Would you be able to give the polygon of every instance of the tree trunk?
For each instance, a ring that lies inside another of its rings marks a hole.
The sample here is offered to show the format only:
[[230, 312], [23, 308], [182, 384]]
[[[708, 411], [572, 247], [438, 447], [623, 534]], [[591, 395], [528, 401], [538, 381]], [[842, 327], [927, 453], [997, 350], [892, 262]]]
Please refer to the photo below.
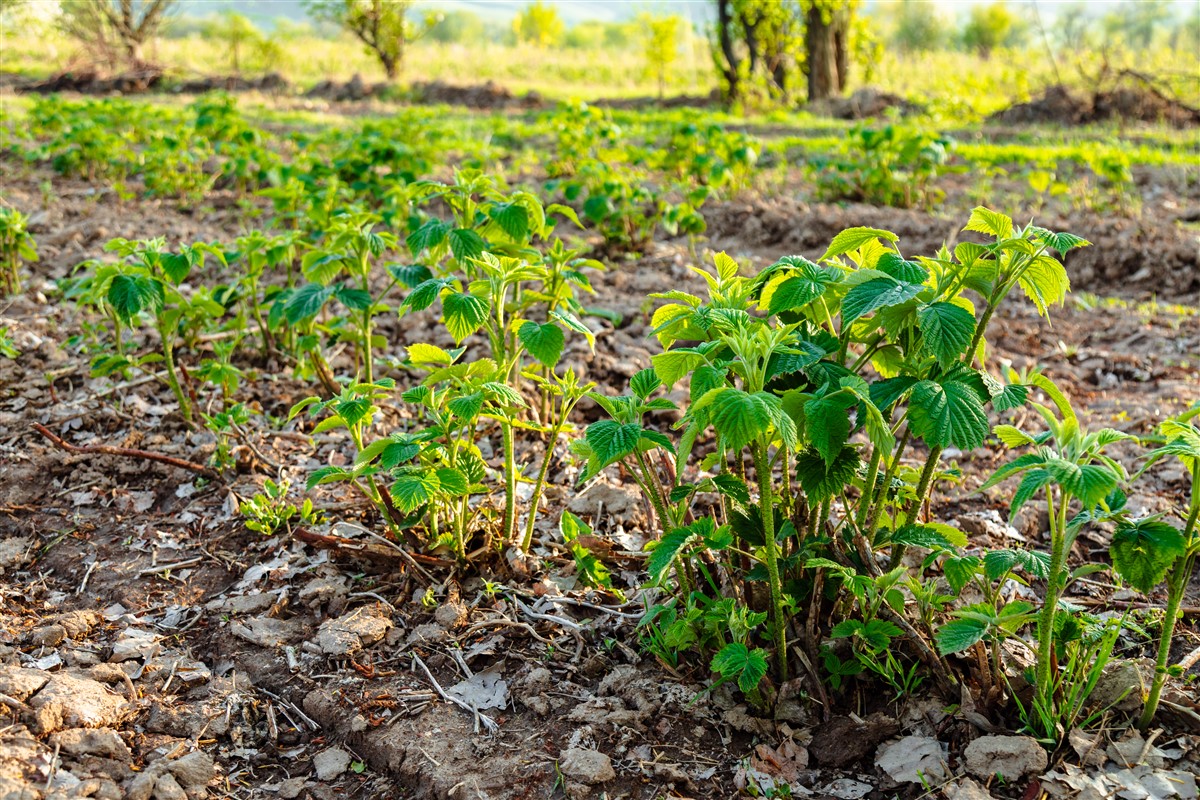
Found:
[[734, 23], [733, 19], [732, 0], [717, 0], [718, 22], [718, 35], [719, 45], [722, 57], [722, 63], [718, 64], [723, 79], [725, 99], [730, 103], [735, 102], [739, 97], [740, 92], [739, 81], [739, 72], [740, 60], [737, 54], [733, 38], [732, 27]]
[[400, 71], [399, 59], [388, 55], [381, 54], [380, 58], [384, 67], [386, 76], [389, 82], [394, 81], [399, 77]]
[[836, 25], [834, 20], [826, 21], [820, 8], [814, 3], [807, 12], [805, 33], [808, 76], [808, 100], [811, 102], [832, 97], [840, 91], [836, 39]]

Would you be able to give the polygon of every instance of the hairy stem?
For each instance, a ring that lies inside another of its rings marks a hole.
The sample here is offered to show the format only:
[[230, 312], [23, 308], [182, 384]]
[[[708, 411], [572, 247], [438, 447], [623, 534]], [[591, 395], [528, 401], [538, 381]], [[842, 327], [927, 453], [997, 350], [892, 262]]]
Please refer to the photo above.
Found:
[[773, 491], [769, 461], [767, 454], [767, 444], [757, 443], [752, 446], [756, 475], [759, 486], [759, 501], [764, 533], [764, 558], [768, 575], [775, 629], [775, 641], [780, 681], [787, 681], [786, 620], [784, 616], [781, 578], [779, 573], [777, 543], [775, 538], [773, 504]]

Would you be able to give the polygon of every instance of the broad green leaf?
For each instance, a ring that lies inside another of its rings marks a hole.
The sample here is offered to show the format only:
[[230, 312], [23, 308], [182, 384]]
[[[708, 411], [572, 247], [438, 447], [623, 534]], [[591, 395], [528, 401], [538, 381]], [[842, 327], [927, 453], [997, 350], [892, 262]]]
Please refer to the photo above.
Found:
[[935, 635], [937, 647], [940, 654], [947, 655], [964, 651], [983, 639], [988, 627], [987, 623], [976, 619], [954, 619], [942, 625], [937, 631]]
[[1039, 552], [1017, 549], [990, 550], [984, 557], [984, 573], [989, 580], [996, 581], [1008, 573], [1019, 568], [1040, 579], [1045, 579], [1049, 576], [1050, 559], [1048, 554]]
[[693, 531], [687, 527], [680, 527], [672, 530], [661, 537], [652, 551], [648, 560], [646, 568], [652, 582], [657, 583], [662, 579], [666, 571], [674, 561], [679, 552], [693, 535]]
[[455, 339], [458, 344], [479, 329], [487, 317], [489, 306], [486, 300], [471, 294], [457, 292], [446, 295], [442, 300], [443, 314], [447, 329]]
[[858, 227], [845, 230], [835, 236], [825, 253], [817, 260], [822, 262], [835, 257], [858, 249], [862, 246], [878, 239], [884, 239], [892, 243], [898, 242], [899, 238], [896, 234], [887, 231], [863, 227]]
[[989, 234], [999, 239], [1008, 239], [1014, 235], [1014, 226], [1011, 218], [1005, 215], [980, 206], [973, 210], [964, 230], [973, 231]]
[[527, 209], [522, 205], [515, 202], [497, 204], [488, 210], [488, 215], [509, 237], [518, 242], [522, 242], [529, 236], [529, 215]]
[[602, 464], [606, 465], [632, 453], [637, 446], [642, 434], [642, 427], [634, 423], [622, 424], [612, 420], [601, 420], [588, 427], [585, 436], [587, 443]]
[[1145, 519], [1132, 523], [1121, 523], [1112, 537], [1110, 553], [1115, 570], [1126, 581], [1143, 593], [1149, 593], [1163, 581], [1169, 568], [1185, 553], [1185, 541], [1181, 532], [1175, 527], [1158, 519]]
[[916, 297], [924, 287], [919, 284], [902, 283], [890, 278], [875, 278], [852, 288], [843, 300], [841, 309], [842, 313], [843, 325], [847, 325], [860, 318], [878, 309], [898, 305]]
[[443, 366], [453, 363], [454, 359], [451, 354], [439, 347], [426, 343], [414, 343], [407, 346], [408, 358], [413, 364]]
[[823, 502], [840, 494], [854, 477], [860, 466], [861, 462], [856, 449], [852, 447], [843, 447], [836, 455], [831, 463], [827, 463], [824, 457], [815, 450], [804, 450], [796, 455], [796, 478], [812, 502]]
[[769, 406], [771, 396], [761, 392], [753, 394], [734, 388], [723, 388], [710, 393], [710, 420], [728, 447], [737, 452], [768, 432], [773, 421]]
[[918, 308], [917, 316], [926, 345], [944, 368], [960, 358], [969, 346], [976, 330], [976, 322], [974, 317], [968, 310], [950, 302], [937, 302]]
[[974, 388], [960, 381], [952, 380], [942, 383], [926, 380], [914, 385], [910, 400], [910, 421], [913, 432], [932, 446], [944, 447], [953, 446], [966, 451], [982, 445], [988, 432], [988, 424], [986, 412]]
[[828, 465], [832, 464], [846, 443], [851, 427], [848, 410], [858, 404], [857, 398], [848, 392], [838, 392], [829, 396], [810, 400], [804, 406], [806, 435]]
[[481, 257], [487, 245], [485, 241], [475, 230], [460, 228], [451, 231], [448, 236], [451, 250], [454, 256], [460, 263], [464, 263], [469, 259], [475, 259]]
[[161, 308], [164, 301], [164, 291], [160, 282], [152, 278], [141, 275], [128, 275], [120, 274], [113, 278], [108, 289], [106, 299], [120, 318], [129, 323], [141, 312]]
[[519, 328], [517, 333], [519, 339], [529, 353], [542, 364], [548, 367], [554, 367], [560, 359], [564, 345], [564, 335], [561, 329], [553, 323], [538, 324], [532, 321], [526, 321]]
[[1027, 297], [1034, 302], [1040, 314], [1045, 317], [1049, 306], [1063, 303], [1070, 288], [1070, 280], [1061, 263], [1049, 256], [1041, 256], [1022, 272], [1018, 282]]
[[745, 693], [750, 693], [756, 689], [767, 671], [767, 661], [764, 651], [758, 648], [752, 650], [742, 643], [735, 642], [725, 645], [713, 658], [710, 665], [711, 670], [728, 680], [736, 680], [740, 689]]
[[308, 283], [295, 291], [288, 299], [284, 306], [284, 311], [287, 321], [293, 325], [316, 316], [337, 290], [335, 286], [323, 286], [317, 283]]
[[644, 369], [634, 374], [630, 381], [630, 387], [636, 397], [642, 400], [646, 400], [651, 394], [663, 385], [661, 380], [654, 369]]
[[437, 474], [431, 470], [414, 470], [398, 475], [390, 488], [390, 493], [399, 508], [407, 514], [415, 511], [425, 505], [434, 501], [441, 487]]

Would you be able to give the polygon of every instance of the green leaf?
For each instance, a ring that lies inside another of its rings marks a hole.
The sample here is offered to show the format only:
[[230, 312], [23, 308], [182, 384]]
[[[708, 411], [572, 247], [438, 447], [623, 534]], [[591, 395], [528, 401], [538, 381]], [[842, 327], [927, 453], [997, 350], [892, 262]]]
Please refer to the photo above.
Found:
[[837, 392], [826, 397], [818, 398], [808, 401], [804, 407], [806, 433], [809, 439], [828, 465], [832, 464], [846, 443], [851, 427], [847, 411], [858, 404], [858, 399], [848, 392]]
[[184, 254], [166, 253], [160, 258], [160, 265], [165, 275], [173, 284], [178, 285], [188, 276], [193, 265], [193, 260]]
[[745, 481], [729, 473], [721, 473], [713, 476], [713, 483], [719, 493], [740, 503], [746, 505], [750, 503], [750, 493]]
[[630, 381], [630, 387], [636, 397], [642, 400], [646, 400], [652, 393], [662, 386], [662, 382], [654, 369], [644, 369], [634, 374]]
[[661, 537], [652, 551], [648, 560], [646, 568], [652, 583], [658, 583], [663, 577], [666, 571], [671, 565], [684, 545], [694, 536], [694, 533], [688, 526], [674, 529]]
[[1008, 239], [1014, 235], [1014, 227], [1011, 218], [1005, 215], [980, 206], [973, 210], [967, 224], [963, 229], [992, 235], [998, 239]]
[[919, 263], [903, 259], [898, 253], [888, 251], [881, 255], [875, 265], [875, 269], [885, 273], [900, 282], [918, 284], [924, 283], [929, 277], [929, 271]]
[[351, 472], [342, 467], [336, 466], [326, 466], [315, 470], [309, 475], [306, 482], [306, 488], [310, 490], [320, 485], [347, 480], [351, 477]]
[[1014, 569], [1020, 568], [1037, 578], [1045, 580], [1049, 575], [1050, 559], [1048, 554], [1032, 551], [1017, 549], [990, 550], [984, 557], [984, 573], [989, 580], [996, 581]]
[[366, 397], [359, 397], [336, 402], [333, 407], [336, 413], [348, 427], [352, 427], [361, 421], [370, 413], [372, 406], [371, 398]]
[[333, 286], [325, 286], [315, 283], [308, 283], [297, 290], [288, 298], [284, 306], [285, 317], [289, 323], [294, 325], [308, 319], [315, 317], [334, 294], [337, 288]]
[[823, 502], [836, 496], [847, 486], [857, 473], [861, 463], [856, 449], [852, 447], [844, 447], [836, 455], [831, 464], [826, 462], [825, 458], [815, 450], [805, 450], [796, 455], [796, 472], [797, 478], [806, 495], [814, 502]]
[[435, 247], [444, 242], [451, 228], [450, 224], [438, 219], [429, 219], [406, 238], [406, 245], [414, 257], [419, 256], [424, 250]]
[[612, 420], [602, 420], [588, 426], [585, 436], [586, 440], [596, 457], [605, 465], [609, 464], [633, 452], [637, 446], [643, 431], [640, 425], [633, 423], [622, 424]]
[[484, 400], [484, 395], [482, 391], [477, 391], [453, 397], [447, 404], [447, 409], [461, 420], [471, 420], [477, 417], [481, 411]]
[[800, 309], [824, 295], [829, 285], [837, 280], [837, 276], [813, 264], [805, 264], [802, 268], [801, 274], [793, 276], [783, 281], [776, 287], [771, 295], [768, 309], [770, 314], [776, 314], [785, 310]]
[[516, 241], [521, 242], [527, 238], [529, 233], [529, 221], [527, 208], [517, 203], [516, 202], [498, 204], [488, 209], [488, 216], [511, 238]]
[[917, 314], [925, 344], [944, 368], [960, 358], [969, 346], [976, 329], [976, 321], [973, 315], [963, 307], [947, 302], [937, 302], [919, 308]]
[[727, 680], [737, 680], [738, 686], [745, 693], [750, 693], [756, 689], [767, 671], [767, 662], [764, 651], [758, 648], [751, 650], [741, 643], [735, 642], [726, 645], [713, 658], [710, 665], [711, 670]]
[[1062, 264], [1054, 258], [1047, 256], [1041, 256], [1022, 272], [1018, 282], [1027, 297], [1034, 302], [1040, 314], [1045, 317], [1049, 306], [1063, 303], [1070, 288], [1070, 280]]
[[440, 492], [449, 497], [461, 497], [468, 494], [470, 482], [462, 471], [451, 467], [443, 467], [435, 469]]
[[988, 629], [988, 624], [982, 620], [972, 619], [954, 619], [944, 624], [937, 630], [935, 637], [938, 650], [943, 656], [964, 651], [983, 639]]
[[517, 334], [519, 339], [529, 353], [542, 364], [552, 368], [559, 362], [564, 346], [564, 335], [562, 330], [553, 323], [538, 324], [532, 321], [526, 321], [518, 329]]
[[856, 320], [878, 309], [898, 305], [914, 298], [925, 288], [919, 284], [901, 283], [889, 278], [876, 278], [853, 287], [842, 301], [842, 313], [843, 325], [847, 325]]
[[385, 269], [394, 280], [410, 289], [414, 288], [433, 277], [428, 267], [421, 265], [412, 265], [390, 264]]
[[1120, 524], [1113, 536], [1110, 551], [1114, 567], [1122, 578], [1143, 593], [1149, 593], [1162, 582], [1171, 566], [1186, 552], [1184, 536], [1177, 528], [1158, 519], [1144, 519], [1136, 522]]
[[705, 363], [704, 355], [688, 350], [670, 350], [651, 357], [651, 362], [656, 373], [663, 384], [667, 386], [672, 386], [695, 368]]
[[772, 415], [768, 407], [771, 396], [761, 392], [751, 394], [739, 389], [732, 388], [716, 389], [710, 396], [711, 415], [710, 420], [729, 448], [736, 451], [757, 440], [769, 431]]
[[941, 384], [925, 379], [913, 387], [910, 402], [910, 422], [913, 432], [932, 446], [944, 447], [952, 446], [965, 450], [973, 449], [983, 444], [988, 432], [988, 424], [986, 412], [980, 399], [974, 388], [964, 382], [951, 380]]
[[153, 278], [140, 275], [122, 275], [113, 277], [107, 292], [107, 300], [119, 317], [128, 323], [141, 312], [162, 307], [164, 300], [164, 291], [161, 283]]
[[457, 292], [446, 295], [442, 302], [444, 319], [447, 328], [458, 344], [480, 328], [487, 317], [489, 306], [486, 300], [468, 293]]
[[451, 250], [456, 260], [463, 263], [470, 259], [480, 258], [487, 246], [485, 241], [475, 230], [463, 228], [451, 230], [448, 236]]
[[893, 533], [890, 541], [894, 544], [900, 544], [932, 550], [948, 550], [966, 545], [966, 538], [961, 532], [946, 526], [920, 525], [906, 525]]
[[406, 513], [411, 513], [435, 500], [441, 486], [439, 479], [436, 473], [431, 470], [415, 470], [399, 474], [390, 488], [390, 493], [399, 508]]
[[884, 239], [893, 243], [897, 242], [900, 238], [895, 234], [887, 231], [863, 227], [858, 227], [845, 230], [835, 236], [825, 253], [817, 261], [823, 261], [856, 250], [866, 244], [878, 239]]
[[942, 569], [948, 583], [953, 591], [958, 595], [976, 573], [981, 561], [977, 556], [949, 556], [942, 561]]

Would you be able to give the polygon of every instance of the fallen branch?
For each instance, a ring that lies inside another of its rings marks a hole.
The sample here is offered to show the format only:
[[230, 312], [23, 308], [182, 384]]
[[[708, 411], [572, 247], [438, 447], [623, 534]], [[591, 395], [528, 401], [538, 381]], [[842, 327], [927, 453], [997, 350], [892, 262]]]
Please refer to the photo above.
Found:
[[364, 541], [342, 537], [315, 533], [301, 527], [293, 532], [294, 537], [300, 541], [324, 549], [333, 550], [342, 553], [390, 563], [399, 560], [406, 561], [432, 582], [432, 576], [418, 565], [423, 564], [435, 567], [449, 568], [454, 566], [453, 562], [417, 553], [411, 553], [389, 542], [380, 542]]
[[33, 423], [32, 428], [62, 450], [78, 454], [104, 454], [153, 461], [188, 470], [212, 478], [220, 478], [219, 474], [211, 468], [185, 460], [145, 450], [104, 445], [95, 445], [83, 446], [71, 444], [55, 434], [41, 424]]

